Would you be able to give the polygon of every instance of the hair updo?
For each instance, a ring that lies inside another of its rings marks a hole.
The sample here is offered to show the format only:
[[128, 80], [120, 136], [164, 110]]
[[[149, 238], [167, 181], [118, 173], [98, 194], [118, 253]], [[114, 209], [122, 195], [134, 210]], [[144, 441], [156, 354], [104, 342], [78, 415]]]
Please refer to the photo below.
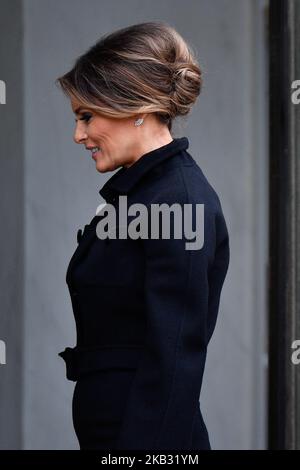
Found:
[[105, 116], [113, 118], [123, 118], [145, 113], [155, 113], [160, 122], [166, 124], [171, 132], [173, 118], [187, 115], [200, 93], [202, 85], [202, 73], [191, 47], [174, 28], [165, 23], [159, 21], [142, 23], [123, 28], [101, 37], [99, 41], [76, 60], [75, 64], [71, 70], [56, 80], [66, 95], [73, 96], [90, 108]]

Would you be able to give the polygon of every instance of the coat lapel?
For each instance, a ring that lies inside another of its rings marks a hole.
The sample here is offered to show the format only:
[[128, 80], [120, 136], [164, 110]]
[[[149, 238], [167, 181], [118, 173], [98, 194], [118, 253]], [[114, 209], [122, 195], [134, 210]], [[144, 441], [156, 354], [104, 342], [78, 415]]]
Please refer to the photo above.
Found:
[[67, 270], [66, 277], [66, 281], [68, 285], [72, 285], [72, 271], [76, 265], [81, 259], [90, 245], [97, 235], [96, 232], [96, 226], [101, 217], [97, 214], [86, 227], [82, 235], [77, 247], [70, 260]]

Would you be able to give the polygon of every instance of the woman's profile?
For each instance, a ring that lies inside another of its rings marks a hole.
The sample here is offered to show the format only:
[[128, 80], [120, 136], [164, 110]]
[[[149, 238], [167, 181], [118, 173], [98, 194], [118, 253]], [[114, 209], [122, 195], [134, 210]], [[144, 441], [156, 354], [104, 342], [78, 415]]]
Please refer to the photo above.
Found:
[[[85, 147], [99, 172], [104, 173], [117, 170], [98, 191], [107, 204], [85, 227], [84, 232], [78, 231], [78, 244], [68, 266], [66, 277], [75, 319], [77, 338], [76, 345], [58, 353], [66, 362], [67, 378], [76, 382], [72, 402], [73, 425], [81, 449], [194, 450], [211, 449], [209, 434], [203, 420], [199, 402], [208, 344], [215, 328], [221, 292], [229, 264], [229, 237], [219, 198], [188, 150], [188, 137], [172, 137], [172, 124], [175, 118], [188, 115], [201, 90], [202, 72], [191, 48], [174, 28], [164, 22], [147, 22], [126, 27], [104, 36], [76, 61], [72, 69], [57, 80], [69, 100], [76, 119], [74, 140]], [[190, 232], [195, 236], [203, 231], [203, 242], [200, 247], [192, 246]], [[158, 207], [163, 208], [160, 226], [153, 222], [152, 214]], [[116, 231], [107, 231], [107, 237], [100, 237], [99, 233], [111, 219]], [[123, 201], [127, 202], [128, 218], [119, 222]], [[144, 209], [142, 218], [135, 220], [137, 207]], [[196, 215], [203, 214], [201, 227], [197, 224]], [[135, 231], [119, 233], [130, 224]], [[161, 228], [168, 217], [169, 232]], [[131, 235], [139, 231], [141, 236]]]

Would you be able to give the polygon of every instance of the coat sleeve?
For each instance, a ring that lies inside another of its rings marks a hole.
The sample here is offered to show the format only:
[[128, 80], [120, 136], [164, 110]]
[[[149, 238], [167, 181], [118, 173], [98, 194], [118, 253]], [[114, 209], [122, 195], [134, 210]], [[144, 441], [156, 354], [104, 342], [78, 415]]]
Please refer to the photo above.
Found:
[[180, 239], [140, 239], [145, 255], [145, 313], [147, 317], [146, 339], [142, 354], [129, 394], [116, 449], [156, 450], [171, 449], [181, 450], [190, 448], [193, 418], [199, 407], [199, 398], [206, 356], [208, 338], [209, 268], [213, 268], [216, 238], [214, 215], [204, 209], [205, 218], [204, 245], [200, 250], [187, 250], [185, 244], [188, 240], [184, 237]]

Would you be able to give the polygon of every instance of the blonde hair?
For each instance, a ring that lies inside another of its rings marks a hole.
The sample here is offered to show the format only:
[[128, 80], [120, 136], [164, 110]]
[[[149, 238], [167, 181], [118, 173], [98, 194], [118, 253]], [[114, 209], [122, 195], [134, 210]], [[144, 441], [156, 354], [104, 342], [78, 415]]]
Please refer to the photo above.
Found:
[[138, 113], [155, 113], [158, 119], [171, 130], [174, 117], [187, 115], [200, 93], [202, 85], [202, 72], [191, 47], [173, 27], [160, 21], [132, 25], [101, 37], [99, 41], [76, 60], [75, 64], [71, 70], [55, 80], [67, 96], [73, 96], [88, 107], [105, 116], [113, 118], [122, 118], [134, 116]]

